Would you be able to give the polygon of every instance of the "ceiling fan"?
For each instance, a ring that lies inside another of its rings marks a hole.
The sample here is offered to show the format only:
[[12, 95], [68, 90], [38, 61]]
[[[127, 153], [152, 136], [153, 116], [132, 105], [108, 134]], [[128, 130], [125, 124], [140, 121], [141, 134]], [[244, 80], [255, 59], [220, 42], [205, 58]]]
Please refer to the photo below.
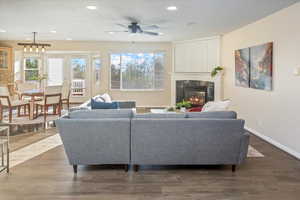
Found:
[[148, 35], [155, 36], [161, 35], [161, 33], [157, 32], [153, 32], [150, 30], [159, 29], [159, 26], [155, 25], [140, 25], [137, 21], [133, 21], [129, 25], [119, 24], [115, 24], [117, 25], [125, 29], [126, 30], [120, 31], [107, 31], [110, 33], [123, 32], [127, 32], [133, 34], [144, 34]]

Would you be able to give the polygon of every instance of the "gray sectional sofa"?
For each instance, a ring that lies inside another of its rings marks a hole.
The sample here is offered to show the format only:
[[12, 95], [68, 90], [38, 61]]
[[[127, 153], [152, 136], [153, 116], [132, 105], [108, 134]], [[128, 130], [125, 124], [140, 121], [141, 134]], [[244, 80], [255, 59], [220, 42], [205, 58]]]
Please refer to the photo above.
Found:
[[74, 171], [77, 174], [77, 165], [119, 164], [125, 164], [125, 170], [128, 170], [128, 166], [130, 163], [130, 139], [131, 119], [133, 115], [133, 111], [130, 109], [114, 109], [112, 110], [83, 110], [70, 112], [69, 115], [56, 120], [56, 126], [57, 126], [70, 164], [73, 165]]
[[117, 110], [99, 110], [75, 111], [64, 117], [56, 121], [70, 164], [74, 166], [74, 171], [77, 172], [77, 165], [116, 164], [124, 164], [128, 171], [128, 165], [133, 165], [136, 171], [139, 165], [232, 165], [232, 170], [235, 171], [235, 166], [240, 164], [246, 159], [249, 142], [249, 134], [244, 131], [244, 121], [236, 118], [236, 113], [231, 111], [217, 112], [192, 113], [144, 114], [136, 114], [130, 109], [121, 109]]

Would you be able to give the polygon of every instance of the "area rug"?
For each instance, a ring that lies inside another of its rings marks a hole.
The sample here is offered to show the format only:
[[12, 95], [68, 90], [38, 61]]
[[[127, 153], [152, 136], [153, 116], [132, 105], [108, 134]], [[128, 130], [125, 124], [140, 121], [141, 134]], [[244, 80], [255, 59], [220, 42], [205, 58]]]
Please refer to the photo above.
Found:
[[[11, 153], [11, 168], [26, 161], [31, 159], [44, 153], [61, 145], [62, 145], [62, 142], [60, 137], [59, 134], [56, 134], [41, 140]], [[248, 153], [247, 157], [264, 157], [264, 155], [251, 146], [249, 146]]]
[[20, 149], [37, 142], [46, 138], [54, 135], [58, 133], [57, 132], [56, 128], [49, 128], [45, 130], [34, 131], [22, 133], [19, 133], [15, 135], [11, 135], [10, 138], [10, 152], [13, 152]]

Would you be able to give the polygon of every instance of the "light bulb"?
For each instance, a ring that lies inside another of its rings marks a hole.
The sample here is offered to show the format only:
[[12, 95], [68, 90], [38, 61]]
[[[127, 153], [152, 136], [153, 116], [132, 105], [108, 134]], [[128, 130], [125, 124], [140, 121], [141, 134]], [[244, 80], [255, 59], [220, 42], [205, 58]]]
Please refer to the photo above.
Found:
[[42, 48], [42, 52], [45, 52], [45, 48], [43, 46]]
[[29, 51], [32, 52], [32, 47], [31, 45]]
[[27, 52], [27, 49], [25, 45], [23, 51], [26, 52]]
[[40, 52], [39, 51], [38, 45], [36, 48], [36, 53]]

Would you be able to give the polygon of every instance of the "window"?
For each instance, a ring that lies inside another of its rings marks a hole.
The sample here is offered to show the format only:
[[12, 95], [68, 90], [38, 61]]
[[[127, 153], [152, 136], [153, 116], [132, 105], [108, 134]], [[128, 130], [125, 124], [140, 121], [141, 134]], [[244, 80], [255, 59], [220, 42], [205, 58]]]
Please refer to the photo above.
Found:
[[111, 89], [137, 90], [156, 90], [163, 89], [164, 79], [164, 63], [163, 65], [164, 57], [164, 53], [125, 53], [123, 54], [111, 54]]
[[64, 59], [62, 58], [48, 58], [47, 72], [47, 76], [48, 86], [62, 85], [63, 83], [63, 67]]
[[95, 71], [95, 80], [96, 84], [99, 84], [100, 82], [100, 74], [101, 64], [101, 60], [98, 58], [97, 58], [93, 60], [93, 64]]
[[39, 74], [39, 62], [38, 58], [25, 58], [25, 66], [24, 70], [25, 74], [25, 81], [34, 81], [38, 80]]
[[87, 63], [85, 58], [72, 58], [71, 60], [72, 78], [72, 95], [75, 96], [84, 96], [85, 90], [85, 82], [87, 66]]

